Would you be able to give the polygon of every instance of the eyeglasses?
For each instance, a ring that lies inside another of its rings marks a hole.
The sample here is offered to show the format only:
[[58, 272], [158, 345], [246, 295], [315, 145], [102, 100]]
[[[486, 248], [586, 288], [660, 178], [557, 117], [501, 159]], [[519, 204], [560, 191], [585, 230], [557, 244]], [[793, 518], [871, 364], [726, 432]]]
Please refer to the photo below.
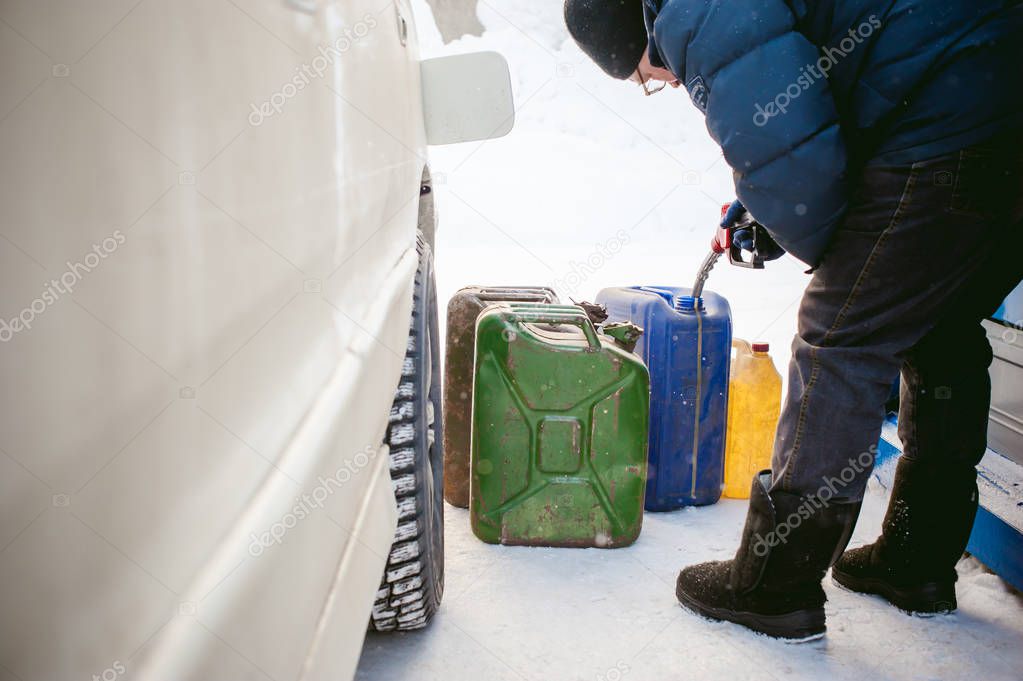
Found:
[[659, 92], [667, 86], [667, 82], [661, 82], [657, 85], [651, 88], [647, 83], [647, 81], [642, 74], [637, 68], [635, 75], [643, 90], [645, 96], [650, 96]]
[[664, 89], [668, 84], [664, 82], [660, 82], [658, 86], [650, 87], [648, 86], [646, 81], [641, 81], [641, 85], [645, 96], [650, 96], [659, 92]]

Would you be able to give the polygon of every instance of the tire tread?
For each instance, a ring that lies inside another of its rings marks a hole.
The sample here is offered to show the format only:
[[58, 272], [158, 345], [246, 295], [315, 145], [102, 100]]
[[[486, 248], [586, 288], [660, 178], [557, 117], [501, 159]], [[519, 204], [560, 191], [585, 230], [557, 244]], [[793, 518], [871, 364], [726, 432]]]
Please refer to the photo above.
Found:
[[[418, 330], [422, 325], [424, 272], [422, 266], [416, 275], [410, 329], [399, 384], [389, 416], [386, 438], [390, 451], [390, 470], [398, 514], [398, 524], [381, 583], [377, 592], [370, 619], [370, 628], [377, 631], [402, 631], [418, 629], [426, 625], [439, 603], [441, 593], [435, 593], [424, 564], [422, 542], [431, 540], [424, 536], [426, 526], [418, 500], [425, 483], [417, 478], [417, 460], [416, 441], [417, 429], [422, 427], [420, 420], [432, 416], [433, 409], [428, 408], [425, 413], [418, 413], [421, 396], [417, 394], [417, 378], [424, 362], [429, 365], [431, 358], [420, 354], [429, 344], [420, 342]], [[427, 442], [432, 445], [437, 441], [431, 424], [427, 433]], [[421, 257], [428, 248], [421, 239], [419, 243]], [[432, 566], [436, 570], [443, 570], [442, 566]]]

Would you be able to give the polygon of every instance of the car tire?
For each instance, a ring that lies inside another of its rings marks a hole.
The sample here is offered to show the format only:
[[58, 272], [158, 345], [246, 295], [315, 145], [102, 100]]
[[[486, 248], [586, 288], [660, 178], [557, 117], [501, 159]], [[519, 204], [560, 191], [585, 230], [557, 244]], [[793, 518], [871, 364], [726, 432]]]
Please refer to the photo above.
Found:
[[377, 631], [407, 631], [424, 627], [439, 607], [444, 587], [443, 474], [441, 419], [440, 351], [437, 302], [431, 250], [421, 233], [416, 241], [420, 259], [414, 286], [412, 317], [400, 383], [391, 409], [386, 439], [390, 452], [390, 470], [398, 511], [398, 525], [371, 615], [370, 628]]

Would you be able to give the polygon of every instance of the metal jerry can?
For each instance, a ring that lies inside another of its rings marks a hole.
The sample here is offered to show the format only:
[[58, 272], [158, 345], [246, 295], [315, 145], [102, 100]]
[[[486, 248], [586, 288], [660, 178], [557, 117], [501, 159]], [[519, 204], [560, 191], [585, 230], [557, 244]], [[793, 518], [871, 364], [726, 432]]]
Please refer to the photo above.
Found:
[[486, 306], [498, 302], [516, 302], [546, 304], [559, 302], [553, 289], [542, 287], [491, 287], [471, 286], [459, 289], [450, 300], [447, 309], [445, 372], [443, 388], [444, 497], [452, 505], [464, 508], [469, 505], [469, 469], [472, 387], [476, 324], [477, 316]]
[[645, 482], [649, 392], [649, 377], [643, 362], [609, 336], [599, 334], [583, 310], [570, 306], [500, 305], [486, 309], [478, 318], [473, 402], [470, 507], [472, 528], [477, 537], [489, 543], [579, 547], [617, 547], [631, 544], [641, 531]]
[[645, 328], [636, 351], [647, 363], [651, 382], [649, 466], [645, 509], [653, 511], [665, 511], [691, 505], [714, 504], [722, 494], [728, 387], [732, 329], [729, 304], [722, 296], [708, 292], [696, 300], [689, 295], [691, 289], [675, 287], [622, 287], [605, 289], [598, 294], [597, 302], [606, 305], [610, 321], [631, 321]]

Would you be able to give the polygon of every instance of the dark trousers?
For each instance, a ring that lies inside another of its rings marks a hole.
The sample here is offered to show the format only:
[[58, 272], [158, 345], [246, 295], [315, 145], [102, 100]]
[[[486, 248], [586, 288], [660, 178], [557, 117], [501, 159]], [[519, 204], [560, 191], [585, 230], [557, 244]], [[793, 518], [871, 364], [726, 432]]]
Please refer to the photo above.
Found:
[[869, 166], [860, 173], [849, 212], [808, 285], [800, 307], [789, 372], [788, 390], [778, 427], [773, 458], [774, 489], [814, 495], [828, 488], [827, 496], [861, 499], [871, 470], [891, 386], [901, 370], [900, 432], [905, 455], [948, 468], [950, 475], [975, 475], [975, 466], [985, 452], [990, 390], [988, 370], [993, 355], [980, 321], [992, 313], [1023, 276], [1023, 146], [1016, 135], [908, 166], [893, 167]]

